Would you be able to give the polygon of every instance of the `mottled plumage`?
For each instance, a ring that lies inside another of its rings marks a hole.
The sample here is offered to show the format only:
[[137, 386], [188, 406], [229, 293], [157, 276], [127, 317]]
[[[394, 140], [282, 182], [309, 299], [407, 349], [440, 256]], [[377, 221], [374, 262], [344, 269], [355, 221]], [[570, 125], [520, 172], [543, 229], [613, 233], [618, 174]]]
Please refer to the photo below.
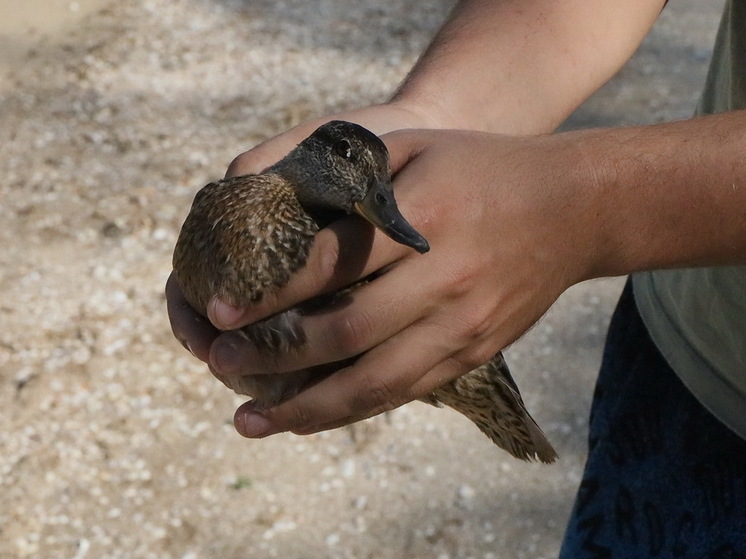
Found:
[[423, 400], [434, 405], [444, 404], [460, 412], [473, 422], [497, 445], [516, 457], [525, 460], [537, 459], [543, 462], [550, 463], [556, 460], [557, 454], [545, 435], [526, 409], [519, 392], [502, 354], [498, 353], [486, 364], [462, 376], [443, 385]]
[[[337, 216], [354, 212], [360, 214], [395, 240], [424, 253], [430, 248], [427, 243], [400, 214], [393, 196], [387, 149], [378, 137], [358, 125], [342, 121], [333, 121], [322, 126], [278, 163], [260, 175], [244, 175], [207, 184], [196, 196], [175, 248], [173, 263], [176, 277], [188, 301], [203, 315], [210, 298], [215, 295], [234, 305], [245, 306], [261, 299], [264, 295], [285, 285], [293, 273], [304, 266], [316, 232]], [[423, 400], [434, 405], [444, 404], [467, 416], [496, 444], [518, 458], [553, 462], [557, 454], [527, 411], [502, 356], [499, 352], [489, 363], [453, 381], [448, 382]], [[333, 371], [335, 367], [320, 366], [308, 370], [279, 374], [242, 376], [231, 389], [254, 398], [259, 406], [269, 407], [295, 394], [306, 385]], [[309, 310], [308, 304], [245, 327], [240, 331], [261, 351], [289, 352], [306, 342], [298, 317]], [[341, 295], [335, 294], [310, 302], [314, 309]]]
[[234, 305], [245, 305], [260, 300], [265, 292], [286, 284], [292, 274], [304, 265], [315, 234], [320, 227], [302, 208], [293, 190], [283, 178], [274, 173], [230, 178], [209, 184], [196, 194], [191, 211], [182, 227], [180, 238], [174, 253], [174, 268], [186, 299], [202, 312], [213, 294]]

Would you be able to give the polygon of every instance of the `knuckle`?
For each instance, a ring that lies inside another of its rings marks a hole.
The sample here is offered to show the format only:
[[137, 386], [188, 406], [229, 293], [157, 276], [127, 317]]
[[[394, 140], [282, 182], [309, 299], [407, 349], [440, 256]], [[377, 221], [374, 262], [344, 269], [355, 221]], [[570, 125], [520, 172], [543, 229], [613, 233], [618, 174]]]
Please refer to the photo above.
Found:
[[347, 357], [359, 354], [367, 348], [367, 343], [370, 339], [372, 335], [372, 325], [367, 314], [362, 312], [344, 313], [336, 320], [332, 322], [330, 335], [332, 344], [342, 353]]
[[471, 338], [475, 340], [481, 340], [488, 336], [494, 327], [492, 317], [484, 308], [480, 306], [471, 313], [468, 320], [468, 330]]
[[469, 344], [487, 339], [494, 330], [495, 326], [494, 319], [486, 305], [480, 302], [478, 302], [470, 306], [463, 305], [459, 313], [450, 317], [448, 324], [443, 325], [443, 328], [454, 333], [457, 339], [464, 345]]
[[485, 344], [479, 344], [464, 351], [458, 360], [461, 364], [463, 369], [467, 372], [483, 365], [493, 358], [498, 351]]
[[474, 290], [481, 276], [479, 266], [460, 263], [460, 266], [450, 266], [443, 272], [446, 279], [445, 286], [449, 296], [456, 298], [462, 297]]
[[333, 240], [326, 239], [317, 237], [316, 243], [323, 243], [323, 246], [316, 246], [318, 257], [312, 260], [308, 269], [312, 276], [312, 280], [316, 283], [326, 285], [333, 284], [335, 275], [338, 271], [339, 267], [340, 249], [339, 244]]
[[236, 176], [257, 171], [252, 163], [253, 163], [254, 159], [250, 154], [250, 152], [244, 152], [234, 158], [229, 165], [226, 174], [228, 176]]
[[393, 409], [404, 403], [406, 399], [397, 386], [391, 379], [377, 378], [373, 379], [369, 379], [365, 382], [361, 383], [361, 388], [354, 394], [352, 402], [353, 414], [358, 415], [369, 415], [370, 412], [381, 413], [385, 411]]
[[311, 427], [311, 414], [307, 408], [300, 406], [294, 406], [287, 411], [285, 424], [285, 428], [290, 431], [302, 431]]

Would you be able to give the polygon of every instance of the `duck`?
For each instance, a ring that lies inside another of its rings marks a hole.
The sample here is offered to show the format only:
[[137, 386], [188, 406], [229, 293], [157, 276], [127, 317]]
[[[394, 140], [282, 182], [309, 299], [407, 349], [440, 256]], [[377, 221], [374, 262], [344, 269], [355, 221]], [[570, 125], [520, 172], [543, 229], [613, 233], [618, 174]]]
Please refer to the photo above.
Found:
[[[304, 267], [317, 232], [344, 215], [357, 214], [392, 239], [427, 257], [429, 242], [402, 216], [394, 196], [388, 149], [379, 137], [361, 125], [336, 119], [320, 126], [279, 161], [259, 174], [235, 176], [209, 183], [197, 192], [175, 245], [172, 262], [175, 277], [190, 305], [205, 317], [208, 302], [214, 295], [234, 306], [250, 306], [287, 284], [293, 274]], [[472, 421], [494, 443], [518, 459], [550, 463], [556, 460], [557, 453], [527, 409], [500, 351], [488, 363], [443, 385], [420, 400], [435, 406], [452, 408]], [[311, 310], [316, 311], [349, 294], [366, 281], [375, 281], [374, 275], [350, 287], [274, 315], [237, 330], [261, 352], [290, 352], [306, 343], [300, 318]], [[257, 409], [269, 409], [341, 367], [354, 362], [340, 363], [285, 373], [241, 376], [228, 386], [237, 393], [251, 397]]]

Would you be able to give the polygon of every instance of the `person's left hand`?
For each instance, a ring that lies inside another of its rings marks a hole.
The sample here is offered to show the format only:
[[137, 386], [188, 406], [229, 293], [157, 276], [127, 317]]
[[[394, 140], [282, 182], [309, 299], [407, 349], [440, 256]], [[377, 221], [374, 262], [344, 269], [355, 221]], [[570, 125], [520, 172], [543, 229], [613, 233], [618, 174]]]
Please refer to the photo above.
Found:
[[[430, 242], [431, 251], [422, 256], [376, 233], [370, 251], [355, 252], [355, 239], [365, 239], [366, 225], [351, 217], [340, 221], [318, 234], [307, 265], [273, 298], [241, 313], [236, 327], [284, 309], [325, 290], [346, 285], [378, 269], [387, 271], [352, 293], [346, 305], [302, 318], [308, 342], [294, 354], [263, 356], [238, 336], [227, 333], [216, 339], [210, 352], [212, 368], [219, 378], [248, 373], [280, 373], [360, 355], [358, 360], [268, 411], [257, 413], [248, 402], [236, 412], [235, 426], [246, 437], [260, 437], [283, 431], [309, 433], [343, 425], [380, 413], [432, 392], [434, 388], [477, 367], [523, 334], [549, 307], [567, 287], [593, 274], [600, 253], [596, 243], [592, 190], [576, 144], [558, 136], [516, 138], [457, 131], [400, 131], [383, 137], [391, 153], [396, 195], [403, 213]], [[196, 354], [207, 348], [192, 348]]]

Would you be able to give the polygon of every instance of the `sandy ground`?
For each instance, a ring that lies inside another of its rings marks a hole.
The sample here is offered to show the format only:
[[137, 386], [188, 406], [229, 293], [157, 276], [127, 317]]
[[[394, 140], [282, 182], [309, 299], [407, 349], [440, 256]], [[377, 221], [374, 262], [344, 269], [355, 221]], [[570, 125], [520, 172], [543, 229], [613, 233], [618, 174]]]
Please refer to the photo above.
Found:
[[[231, 428], [232, 411], [240, 402], [172, 339], [167, 323], [162, 292], [177, 231], [197, 187], [221, 175], [234, 154], [306, 117], [383, 99], [403, 76], [446, 13], [451, 2], [425, 1], [128, 0], [40, 1], [0, 5], [0, 362], [0, 557], [357, 558], [555, 558], [582, 468], [589, 402], [607, 321], [623, 279], [597, 281], [572, 288], [538, 326], [507, 353], [530, 408], [558, 449], [562, 461], [553, 466], [523, 465], [496, 449], [459, 415], [416, 403], [361, 425], [352, 437], [346, 429], [309, 437], [284, 435], [257, 442], [242, 440]], [[703, 79], [721, 3], [673, 1], [632, 63], [569, 120], [567, 127], [655, 122], [690, 115]]]

